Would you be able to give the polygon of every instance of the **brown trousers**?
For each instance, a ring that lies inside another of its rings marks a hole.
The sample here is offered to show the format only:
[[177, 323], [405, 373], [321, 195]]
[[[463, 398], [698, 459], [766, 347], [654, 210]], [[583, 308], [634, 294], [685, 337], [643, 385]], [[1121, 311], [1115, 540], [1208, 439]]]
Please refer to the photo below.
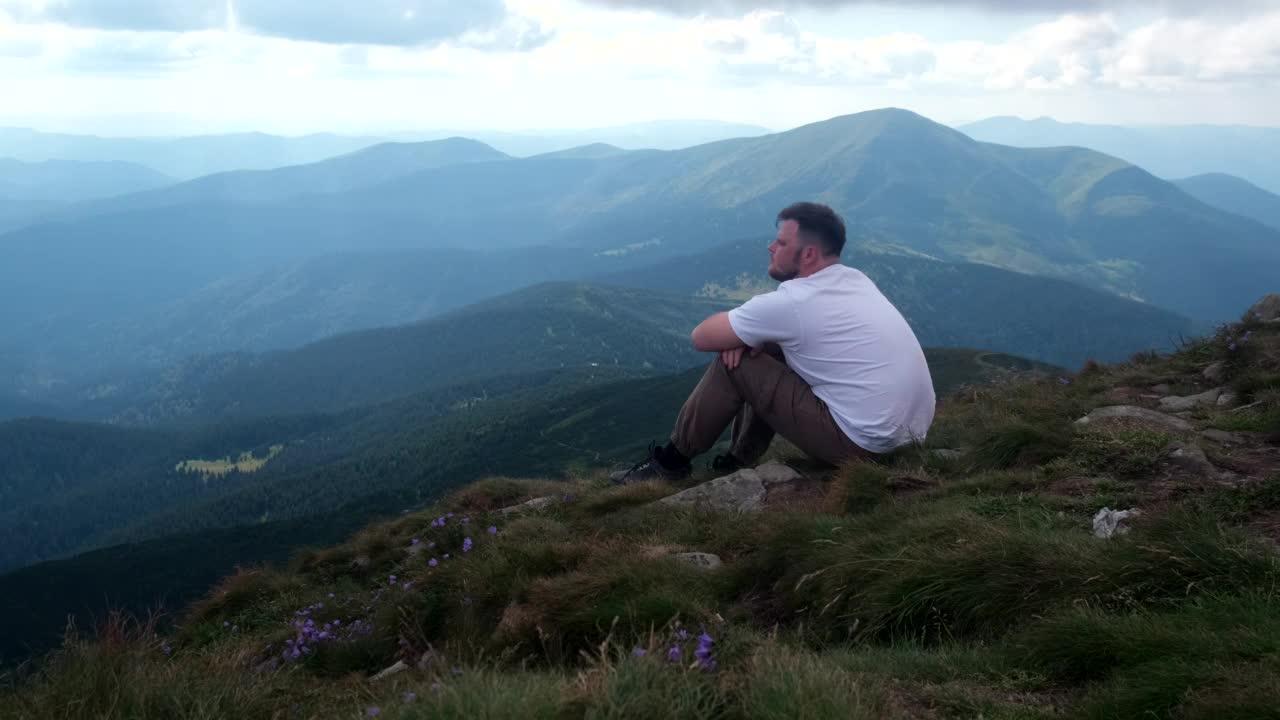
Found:
[[687, 457], [692, 458], [709, 450], [732, 421], [731, 452], [743, 464], [753, 465], [768, 448], [776, 432], [813, 458], [833, 464], [857, 457], [869, 457], [873, 455], [850, 440], [835, 422], [827, 406], [801, 377], [786, 365], [780, 349], [772, 345], [756, 356], [744, 353], [737, 368], [729, 370], [717, 354], [679, 413], [671, 439], [675, 447]]

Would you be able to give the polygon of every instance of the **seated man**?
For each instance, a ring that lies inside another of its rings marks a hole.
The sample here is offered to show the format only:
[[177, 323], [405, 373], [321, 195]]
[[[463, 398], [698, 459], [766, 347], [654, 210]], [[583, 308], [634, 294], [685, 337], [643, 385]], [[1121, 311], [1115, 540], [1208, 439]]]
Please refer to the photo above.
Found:
[[778, 216], [778, 233], [770, 248], [769, 276], [781, 282], [776, 291], [754, 297], [741, 306], [709, 317], [694, 329], [691, 339], [696, 350], [718, 352], [679, 414], [668, 445], [653, 448], [648, 458], [614, 480], [625, 483], [656, 479], [677, 480], [689, 474], [693, 457], [709, 450], [732, 421], [731, 454], [715, 458], [713, 469], [729, 471], [754, 464], [768, 447], [776, 431], [813, 458], [833, 464], [857, 457], [869, 457], [925, 437], [934, 416], [936, 398], [922, 348], [904, 318], [863, 273], [839, 262], [845, 242], [845, 224], [830, 207], [802, 201], [783, 209]]

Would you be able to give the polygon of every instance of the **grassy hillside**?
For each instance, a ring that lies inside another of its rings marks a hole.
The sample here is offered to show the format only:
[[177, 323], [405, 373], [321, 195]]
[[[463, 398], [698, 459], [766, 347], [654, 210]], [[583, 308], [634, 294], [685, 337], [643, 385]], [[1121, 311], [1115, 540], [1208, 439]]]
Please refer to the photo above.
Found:
[[552, 282], [492, 299], [423, 322], [340, 335], [293, 350], [259, 355], [232, 355], [197, 358], [163, 377], [158, 384], [124, 394], [133, 404], [118, 415], [128, 422], [205, 421], [216, 419], [338, 411], [385, 402], [430, 389], [488, 378], [560, 368], [614, 367], [673, 371], [696, 363], [700, 356], [690, 345], [687, 335], [703, 318], [727, 307], [723, 301], [667, 294], [655, 291]]
[[[1052, 377], [971, 390], [946, 399], [926, 446], [828, 471], [801, 465], [809, 477], [788, 494], [768, 497], [759, 516], [652, 505], [677, 489], [659, 484], [612, 488], [592, 475], [565, 482], [495, 478], [460, 490], [431, 507], [364, 529], [344, 544], [299, 555], [285, 568], [241, 571], [191, 607], [172, 634], [111, 618], [94, 641], [82, 635], [30, 674], [12, 675], [0, 705], [2, 717], [268, 717], [282, 707], [306, 717], [378, 717], [1013, 718], [1263, 718], [1280, 706], [1277, 519], [1280, 503], [1280, 326], [1251, 319], [1164, 357], [1144, 354], [1117, 366], [1091, 366], [1064, 382]], [[1236, 396], [1227, 405], [1200, 405], [1169, 421], [1074, 421], [1098, 408], [1127, 402], [1154, 407], [1163, 394], [1187, 395], [1210, 387], [1206, 370]], [[1127, 533], [1095, 538], [1090, 521], [1101, 508], [1139, 508]], [[715, 552], [725, 566], [707, 571], [674, 557], [684, 551]], [[543, 495], [552, 500], [539, 511], [503, 515], [498, 508]], [[960, 449], [958, 457], [935, 455], [935, 448]], [[401, 660], [400, 673], [372, 679]]]
[[[1007, 352], [1075, 368], [1088, 359], [1116, 362], [1139, 350], [1170, 349], [1178, 339], [1192, 334], [1192, 325], [1184, 318], [1164, 310], [1063, 281], [1015, 273], [985, 265], [941, 262], [926, 257], [914, 256], [900, 248], [869, 247], [845, 252], [844, 263], [865, 272], [906, 317], [923, 345], [938, 347], [977, 347]], [[775, 286], [762, 271], [767, 262], [766, 239], [727, 244], [693, 256], [671, 260], [636, 270], [602, 276], [605, 282], [691, 293], [738, 302]]]
[[[0, 646], [0, 656], [22, 656], [25, 648], [42, 648], [61, 631], [69, 612], [86, 622], [116, 606], [139, 614], [162, 602], [169, 608], [203, 593], [220, 576], [243, 564], [282, 560], [292, 547], [340, 540], [334, 528], [351, 528], [352, 518], [365, 522], [372, 514], [389, 515], [436, 499], [456, 486], [486, 475], [536, 472], [549, 477], [572, 477], [596, 469], [628, 465], [643, 454], [648, 441], [666, 436], [677, 411], [703, 371], [700, 367], [677, 375], [607, 382], [572, 373], [539, 384], [525, 376], [525, 390], [506, 391], [498, 384], [451, 389], [393, 403], [312, 434], [302, 434], [254, 477], [227, 478], [204, 484], [188, 480], [185, 494], [137, 492], [145, 477], [174, 478], [171, 466], [147, 467], [147, 457], [137, 447], [112, 454], [130, 459], [131, 478], [94, 483], [100, 494], [72, 493], [18, 506], [5, 524], [15, 532], [0, 536], [11, 557], [42, 541], [49, 548], [93, 547], [110, 541], [165, 536], [34, 566], [0, 577], [0, 597], [10, 597], [9, 613], [0, 608], [0, 635], [10, 639]], [[1016, 357], [960, 349], [925, 350], [939, 393], [967, 384], [1002, 381], [1019, 374], [1055, 370]], [[87, 432], [86, 441], [105, 428], [47, 423], [57, 435]], [[32, 447], [52, 447], [43, 435], [29, 438]], [[181, 576], [168, 575], [167, 567], [182, 565]], [[97, 528], [95, 536], [77, 536], [87, 528]], [[132, 432], [150, 439], [161, 434]], [[440, 405], [454, 410], [445, 418]], [[248, 522], [235, 531], [224, 527]], [[192, 558], [194, 547], [207, 549]]]
[[1171, 181], [1184, 191], [1203, 202], [1225, 211], [1253, 219], [1273, 228], [1280, 228], [1280, 195], [1265, 190], [1241, 178], [1221, 173], [1208, 173]]

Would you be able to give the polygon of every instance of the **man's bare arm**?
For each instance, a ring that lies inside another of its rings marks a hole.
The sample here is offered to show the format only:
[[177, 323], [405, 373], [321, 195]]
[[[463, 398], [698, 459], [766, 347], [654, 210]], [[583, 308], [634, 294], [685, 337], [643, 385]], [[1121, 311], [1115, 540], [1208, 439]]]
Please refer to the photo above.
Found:
[[695, 349], [705, 352], [722, 351], [744, 347], [745, 343], [736, 335], [730, 323], [727, 312], [721, 312], [707, 318], [694, 329], [691, 335], [692, 342]]

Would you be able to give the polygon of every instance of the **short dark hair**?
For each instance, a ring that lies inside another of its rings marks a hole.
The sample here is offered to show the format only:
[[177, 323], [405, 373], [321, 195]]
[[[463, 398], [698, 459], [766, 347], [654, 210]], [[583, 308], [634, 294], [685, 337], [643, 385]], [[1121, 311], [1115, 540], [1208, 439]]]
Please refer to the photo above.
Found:
[[846, 241], [846, 228], [842, 219], [830, 206], [809, 202], [797, 202], [785, 208], [778, 213], [776, 223], [792, 220], [797, 223], [800, 233], [806, 236], [805, 241], [817, 243], [825, 256], [840, 256]]

